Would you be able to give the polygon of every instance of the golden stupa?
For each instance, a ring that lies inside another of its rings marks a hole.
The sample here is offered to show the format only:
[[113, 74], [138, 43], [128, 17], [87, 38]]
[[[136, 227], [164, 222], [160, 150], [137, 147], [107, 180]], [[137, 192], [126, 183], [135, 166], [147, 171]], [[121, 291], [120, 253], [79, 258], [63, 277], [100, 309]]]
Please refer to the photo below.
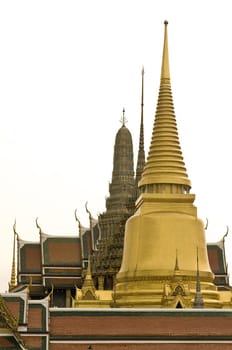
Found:
[[197, 216], [197, 208], [193, 205], [195, 198], [195, 194], [190, 194], [191, 184], [187, 174], [180, 146], [171, 90], [169, 64], [167, 22], [165, 20], [164, 40], [160, 88], [150, 148], [146, 164], [139, 185], [140, 195], [136, 203], [136, 213], [126, 222], [123, 257], [121, 268], [117, 275], [115, 298], [117, 307], [193, 307], [196, 294], [196, 286], [198, 282], [198, 294], [201, 293], [204, 303], [204, 307], [222, 307], [217, 290], [213, 282], [213, 274], [209, 265], [204, 228], [204, 224]]

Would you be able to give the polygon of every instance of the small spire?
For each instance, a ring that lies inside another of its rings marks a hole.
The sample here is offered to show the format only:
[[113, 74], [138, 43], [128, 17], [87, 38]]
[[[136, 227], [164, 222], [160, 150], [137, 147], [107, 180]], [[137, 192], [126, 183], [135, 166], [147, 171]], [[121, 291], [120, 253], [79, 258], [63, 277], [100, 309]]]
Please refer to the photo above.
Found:
[[197, 248], [197, 266], [196, 283], [196, 291], [193, 306], [193, 308], [203, 308], [204, 306], [204, 302], [203, 297], [201, 291], [200, 279], [199, 268], [199, 263], [198, 250], [198, 246]]
[[179, 280], [180, 278], [180, 273], [179, 262], [178, 255], [178, 251], [176, 248], [176, 255], [175, 264], [173, 276], [174, 280]]
[[176, 248], [176, 258], [174, 271], [176, 272], [179, 271], [179, 267], [178, 256], [178, 251]]
[[91, 259], [89, 254], [88, 259], [88, 264], [86, 273], [83, 284], [82, 289], [83, 299], [85, 299], [85, 297], [88, 291], [95, 297], [95, 288], [94, 283], [92, 278], [91, 267]]
[[136, 187], [138, 186], [138, 182], [140, 181], [143, 170], [145, 164], [145, 160], [144, 141], [144, 125], [143, 121], [144, 117], [144, 67], [142, 67], [142, 82], [141, 101], [141, 114], [140, 127], [139, 146], [137, 162], [136, 173]]
[[121, 119], [120, 120], [121, 124], [122, 122], [122, 126], [126, 126], [125, 125], [127, 122], [128, 121], [125, 116], [125, 108], [123, 108], [123, 114]]
[[16, 239], [17, 235], [16, 230], [16, 219], [13, 226], [14, 237], [13, 235], [13, 254], [12, 263], [11, 276], [11, 280], [9, 286], [9, 291], [11, 291], [16, 285], [16, 262], [15, 258], [16, 254]]

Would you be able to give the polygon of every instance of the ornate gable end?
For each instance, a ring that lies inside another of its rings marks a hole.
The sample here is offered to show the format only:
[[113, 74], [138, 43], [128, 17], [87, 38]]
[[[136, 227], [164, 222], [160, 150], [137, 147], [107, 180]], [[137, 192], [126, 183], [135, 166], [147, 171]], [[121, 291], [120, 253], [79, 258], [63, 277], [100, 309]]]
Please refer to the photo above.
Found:
[[3, 328], [7, 328], [12, 330], [16, 330], [18, 324], [16, 319], [12, 314], [7, 307], [5, 302], [2, 296], [0, 294], [0, 327]]
[[25, 349], [23, 339], [22, 341], [21, 337], [17, 331], [18, 323], [16, 319], [12, 314], [8, 308], [5, 302], [3, 297], [0, 295], [0, 348], [3, 349]]
[[186, 294], [184, 290], [183, 286], [179, 285], [177, 285], [174, 290], [172, 294], [174, 296], [180, 295], [181, 296], [185, 296]]
[[191, 307], [191, 299], [188, 285], [183, 283], [182, 281], [178, 281], [180, 282], [176, 282], [166, 283], [164, 284], [163, 293], [163, 295], [161, 303], [163, 307], [178, 308], [187, 308]]
[[90, 289], [85, 292], [83, 292], [83, 295], [82, 300], [95, 300], [97, 299], [95, 293]]

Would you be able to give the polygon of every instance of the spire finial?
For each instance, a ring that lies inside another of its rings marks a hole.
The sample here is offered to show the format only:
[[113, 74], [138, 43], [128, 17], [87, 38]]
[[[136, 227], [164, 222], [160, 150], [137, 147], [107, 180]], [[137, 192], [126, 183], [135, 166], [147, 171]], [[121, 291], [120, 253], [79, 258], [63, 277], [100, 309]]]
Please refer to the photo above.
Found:
[[120, 120], [121, 124], [122, 122], [122, 126], [126, 126], [125, 125], [127, 122], [127, 120], [125, 116], [125, 109], [123, 106], [123, 114], [121, 119]]
[[141, 111], [141, 117], [143, 117], [143, 113], [144, 99], [144, 65], [142, 68], [142, 85], [141, 100], [141, 108], [142, 106]]
[[168, 44], [168, 33], [167, 28], [168, 22], [166, 19], [164, 22], [165, 27], [164, 30], [164, 40], [163, 53], [162, 66], [161, 75], [161, 79], [170, 79], [169, 61]]

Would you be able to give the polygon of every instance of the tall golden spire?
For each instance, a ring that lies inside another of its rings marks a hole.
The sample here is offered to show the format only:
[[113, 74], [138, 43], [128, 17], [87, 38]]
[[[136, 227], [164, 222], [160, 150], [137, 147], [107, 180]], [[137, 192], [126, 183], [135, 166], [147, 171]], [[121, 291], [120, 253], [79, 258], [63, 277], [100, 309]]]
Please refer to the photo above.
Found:
[[[169, 58], [168, 49], [168, 37], [167, 28], [168, 22], [165, 20], [164, 41], [161, 74], [160, 88], [158, 100], [150, 148], [147, 160], [139, 187], [142, 187], [142, 191], [146, 193], [145, 185], [160, 184], [165, 185], [169, 184], [169, 189], [171, 185], [183, 186], [183, 191], [189, 192], [191, 184], [187, 174], [180, 146], [172, 96], [170, 80]], [[154, 192], [163, 192], [163, 188], [158, 189], [154, 187]], [[183, 192], [179, 188], [173, 191], [176, 192]], [[167, 192], [172, 192], [172, 188]]]
[[11, 280], [9, 286], [9, 290], [11, 291], [16, 285], [16, 262], [15, 258], [16, 252], [16, 235], [17, 237], [16, 228], [16, 220], [13, 227], [14, 236], [13, 241], [13, 252], [12, 263], [11, 276]]

